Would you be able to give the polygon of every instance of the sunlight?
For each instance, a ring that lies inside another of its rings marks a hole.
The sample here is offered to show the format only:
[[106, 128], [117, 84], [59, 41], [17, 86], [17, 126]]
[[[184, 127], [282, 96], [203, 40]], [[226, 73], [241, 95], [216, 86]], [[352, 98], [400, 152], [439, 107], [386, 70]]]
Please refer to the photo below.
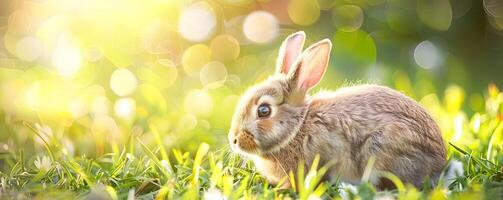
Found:
[[135, 108], [136, 104], [134, 100], [130, 98], [121, 98], [116, 101], [114, 105], [114, 110], [117, 116], [122, 117], [120, 118], [130, 119], [134, 117], [135, 112]]
[[200, 2], [192, 5], [182, 11], [178, 24], [181, 35], [188, 40], [195, 42], [200, 42], [204, 41], [210, 37], [215, 31], [216, 25], [216, 18], [214, 13], [211, 7], [204, 2]]
[[81, 66], [81, 60], [82, 60], [80, 51], [78, 47], [76, 46], [74, 42], [68, 35], [64, 34], [59, 37], [56, 48], [52, 56], [52, 63], [56, 68], [60, 75], [66, 78], [71, 78], [77, 73]]
[[37, 110], [39, 102], [40, 93], [39, 89], [40, 87], [38, 82], [36, 83], [35, 83], [31, 86], [29, 88], [26, 92], [26, 101], [29, 107], [34, 110]]
[[255, 11], [247, 16], [244, 22], [243, 27], [243, 31], [246, 37], [251, 41], [257, 43], [266, 43], [271, 41], [277, 36], [279, 31], [279, 27], [278, 22], [275, 16], [267, 12], [263, 11]]
[[132, 72], [127, 69], [118, 69], [113, 72], [110, 79], [110, 85], [112, 90], [119, 96], [127, 96], [133, 93], [135, 90], [137, 86], [137, 80], [135, 76]]

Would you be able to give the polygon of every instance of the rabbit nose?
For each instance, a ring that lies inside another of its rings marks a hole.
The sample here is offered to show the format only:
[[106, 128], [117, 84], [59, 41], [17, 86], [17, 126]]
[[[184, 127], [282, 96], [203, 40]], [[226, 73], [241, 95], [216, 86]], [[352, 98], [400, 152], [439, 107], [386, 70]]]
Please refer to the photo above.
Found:
[[234, 143], [233, 146], [235, 146], [242, 150], [249, 151], [257, 148], [258, 147], [254, 140], [254, 137], [248, 131], [244, 131], [242, 132], [235, 137], [237, 138], [233, 138], [232, 142]]

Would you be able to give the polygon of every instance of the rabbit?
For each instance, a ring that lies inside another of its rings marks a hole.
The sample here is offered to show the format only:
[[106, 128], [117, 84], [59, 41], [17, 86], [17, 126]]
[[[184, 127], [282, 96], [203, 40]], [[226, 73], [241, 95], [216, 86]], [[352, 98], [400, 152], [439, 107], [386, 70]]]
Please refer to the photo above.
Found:
[[[306, 36], [304, 32], [297, 32], [287, 37], [280, 47], [275, 74], [263, 82], [252, 87], [244, 93], [238, 102], [231, 123], [228, 136], [231, 149], [253, 162], [258, 172], [270, 183], [277, 184], [286, 178], [290, 171], [296, 172], [300, 162], [306, 163], [304, 169], [308, 169], [317, 154], [320, 164], [330, 166], [324, 178], [328, 180], [338, 179], [344, 182], [355, 184], [359, 184], [370, 157], [376, 158], [368, 181], [378, 189], [382, 190], [395, 187], [391, 181], [379, 175], [383, 172], [391, 172], [403, 182], [412, 184], [419, 189], [426, 178], [437, 179], [446, 163], [446, 148], [438, 126], [428, 112], [414, 100], [397, 91], [384, 86], [367, 84], [345, 87], [332, 91], [322, 91], [310, 96], [309, 91], [319, 83], [327, 69], [332, 45], [328, 38], [313, 44], [302, 52]], [[287, 182], [285, 187], [291, 187]]]

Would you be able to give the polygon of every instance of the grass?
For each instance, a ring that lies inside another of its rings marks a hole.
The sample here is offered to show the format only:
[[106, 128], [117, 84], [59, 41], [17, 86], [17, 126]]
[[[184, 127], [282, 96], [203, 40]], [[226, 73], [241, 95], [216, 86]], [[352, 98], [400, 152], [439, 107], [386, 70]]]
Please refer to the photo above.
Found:
[[494, 86], [490, 86], [485, 99], [485, 111], [475, 112], [468, 118], [463, 111], [448, 109], [454, 102], [441, 103], [435, 97], [425, 98], [421, 101], [437, 118], [447, 142], [449, 158], [463, 162], [464, 173], [446, 188], [440, 184], [433, 188], [419, 190], [410, 185], [405, 185], [391, 174], [386, 174], [397, 186], [397, 190], [380, 192], [365, 182], [355, 188], [346, 188], [340, 183], [319, 182], [326, 169], [318, 167], [316, 161], [306, 174], [299, 170], [299, 187], [285, 190], [269, 184], [254, 170], [253, 164], [230, 152], [228, 147], [224, 146], [219, 149], [210, 148], [208, 144], [202, 143], [194, 154], [177, 149], [167, 149], [163, 146], [158, 132], [154, 127], [150, 127], [156, 141], [146, 144], [138, 138], [131, 136], [124, 147], [96, 157], [89, 157], [85, 155], [73, 156], [68, 153], [57, 140], [47, 139], [43, 130], [30, 123], [24, 123], [43, 144], [44, 148], [38, 155], [25, 155], [23, 149], [11, 150], [2, 153], [0, 159], [0, 199], [72, 199], [76, 198], [103, 199], [193, 199], [201, 198], [212, 199], [281, 199], [285, 198], [300, 199], [336, 199], [340, 198], [355, 199], [393, 198], [406, 199], [503, 199], [503, 94]]

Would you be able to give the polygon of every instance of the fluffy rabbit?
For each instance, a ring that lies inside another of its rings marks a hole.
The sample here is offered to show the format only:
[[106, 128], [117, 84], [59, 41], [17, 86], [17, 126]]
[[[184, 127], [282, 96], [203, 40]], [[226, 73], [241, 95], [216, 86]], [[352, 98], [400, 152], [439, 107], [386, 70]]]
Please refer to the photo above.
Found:
[[420, 187], [426, 176], [432, 180], [438, 178], [446, 162], [445, 146], [438, 126], [425, 109], [412, 99], [390, 88], [376, 85], [361, 85], [343, 88], [333, 91], [323, 91], [311, 96], [307, 93], [321, 80], [327, 68], [332, 44], [327, 38], [312, 45], [302, 52], [306, 34], [297, 32], [286, 38], [280, 49], [275, 74], [264, 82], [254, 86], [243, 95], [235, 111], [228, 137], [232, 149], [253, 161], [257, 169], [269, 182], [276, 184], [292, 170], [296, 172], [298, 164], [302, 159], [308, 167], [318, 153], [322, 164], [331, 164], [326, 179], [339, 177], [343, 181], [351, 183], [359, 183], [369, 158], [376, 157], [369, 180], [378, 188], [383, 189], [392, 187], [390, 180], [378, 177], [380, 172], [392, 172], [404, 182]]

